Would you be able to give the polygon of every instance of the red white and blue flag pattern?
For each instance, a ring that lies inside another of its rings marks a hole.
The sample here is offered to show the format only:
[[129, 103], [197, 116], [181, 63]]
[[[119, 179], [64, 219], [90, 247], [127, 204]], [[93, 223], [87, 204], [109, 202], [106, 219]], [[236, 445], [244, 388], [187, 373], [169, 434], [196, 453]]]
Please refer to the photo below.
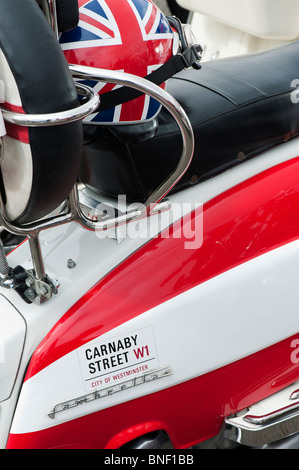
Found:
[[[174, 35], [165, 17], [155, 4], [148, 0], [79, 0], [80, 21], [77, 27], [61, 36], [60, 42], [68, 63], [77, 64], [106, 69], [122, 71], [144, 77], [163, 64], [172, 56], [173, 39]], [[160, 109], [160, 103], [146, 95], [102, 112], [93, 114], [85, 119], [85, 122], [96, 124], [112, 123], [116, 124], [149, 120], [156, 116]], [[116, 89], [117, 85], [91, 81], [83, 82], [93, 87], [100, 94]]]

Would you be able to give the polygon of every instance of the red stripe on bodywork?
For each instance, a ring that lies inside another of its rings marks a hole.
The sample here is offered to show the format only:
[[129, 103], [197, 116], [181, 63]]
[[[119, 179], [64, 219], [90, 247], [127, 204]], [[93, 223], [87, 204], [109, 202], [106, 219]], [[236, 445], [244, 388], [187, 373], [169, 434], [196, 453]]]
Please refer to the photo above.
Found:
[[[24, 143], [30, 144], [29, 143], [29, 135], [28, 128], [23, 126], [16, 125], [6, 121], [5, 124], [6, 129], [7, 133], [8, 136]], [[21, 114], [25, 114], [25, 112], [22, 107], [10, 104], [11, 103], [4, 102], [3, 107], [7, 110], [12, 112]]]
[[107, 275], [88, 292], [65, 314], [44, 339], [33, 355], [26, 378], [30, 378], [44, 368], [64, 355], [123, 323], [172, 298], [224, 272], [278, 247], [297, 239], [299, 234], [299, 219], [296, 215], [299, 207], [299, 157], [268, 170], [226, 191], [204, 205], [203, 212], [203, 222], [204, 230], [202, 246], [194, 251], [185, 249], [186, 238], [175, 238], [176, 233], [181, 230], [180, 221], [174, 224], [168, 238], [159, 237], [151, 240]]
[[[155, 430], [162, 429], [166, 431], [173, 442], [175, 448], [186, 448], [216, 435], [220, 432], [224, 417], [243, 409], [290, 384], [298, 379], [298, 364], [291, 363], [290, 356], [292, 351], [291, 344], [295, 336], [248, 357], [199, 377], [161, 391], [40, 431], [24, 434], [10, 434], [8, 441], [7, 448], [43, 449], [48, 448], [117, 448], [142, 435]], [[109, 400], [109, 396], [103, 399]]]
[[7, 122], [5, 122], [6, 131], [8, 136], [16, 140], [24, 143], [29, 144], [29, 132], [27, 127], [20, 126]]
[[20, 106], [14, 105], [10, 103], [4, 101], [3, 106], [6, 110], [16, 113], [18, 113], [25, 114], [25, 113], [24, 109]]

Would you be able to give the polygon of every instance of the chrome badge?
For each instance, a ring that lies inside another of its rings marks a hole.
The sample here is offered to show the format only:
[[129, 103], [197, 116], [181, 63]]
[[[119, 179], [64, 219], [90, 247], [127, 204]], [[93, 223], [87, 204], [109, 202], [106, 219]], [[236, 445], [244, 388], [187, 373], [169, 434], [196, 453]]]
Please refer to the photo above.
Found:
[[137, 377], [124, 381], [112, 386], [104, 388], [100, 390], [96, 390], [85, 395], [55, 405], [52, 411], [47, 415], [52, 419], [54, 419], [56, 414], [73, 408], [86, 403], [100, 399], [104, 398], [113, 394], [126, 390], [130, 388], [150, 382], [173, 374], [173, 372], [169, 366], [159, 368], [155, 369]]

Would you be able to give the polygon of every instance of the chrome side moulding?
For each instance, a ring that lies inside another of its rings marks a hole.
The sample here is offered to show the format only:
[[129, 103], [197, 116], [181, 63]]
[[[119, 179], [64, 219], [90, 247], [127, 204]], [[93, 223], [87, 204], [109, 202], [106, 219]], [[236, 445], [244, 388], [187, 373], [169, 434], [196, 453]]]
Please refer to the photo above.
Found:
[[253, 405], [248, 409], [234, 416], [225, 418], [224, 437], [243, 445], [251, 447], [260, 447], [280, 440], [291, 436], [299, 432], [299, 401], [294, 402], [294, 398], [298, 392], [298, 381], [297, 383]]

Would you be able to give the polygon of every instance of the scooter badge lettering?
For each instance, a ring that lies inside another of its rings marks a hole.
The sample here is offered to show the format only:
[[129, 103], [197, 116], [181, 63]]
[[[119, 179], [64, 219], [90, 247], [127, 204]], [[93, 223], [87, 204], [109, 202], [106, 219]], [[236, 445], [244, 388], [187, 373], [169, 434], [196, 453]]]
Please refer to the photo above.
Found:
[[71, 409], [80, 405], [86, 404], [90, 402], [107, 397], [119, 392], [125, 391], [131, 388], [136, 386], [145, 384], [149, 382], [155, 381], [173, 374], [172, 369], [168, 366], [155, 369], [147, 372], [134, 378], [120, 382], [116, 385], [113, 385], [102, 389], [96, 390], [83, 396], [55, 405], [52, 411], [47, 415], [53, 420], [58, 413], [63, 412]]

